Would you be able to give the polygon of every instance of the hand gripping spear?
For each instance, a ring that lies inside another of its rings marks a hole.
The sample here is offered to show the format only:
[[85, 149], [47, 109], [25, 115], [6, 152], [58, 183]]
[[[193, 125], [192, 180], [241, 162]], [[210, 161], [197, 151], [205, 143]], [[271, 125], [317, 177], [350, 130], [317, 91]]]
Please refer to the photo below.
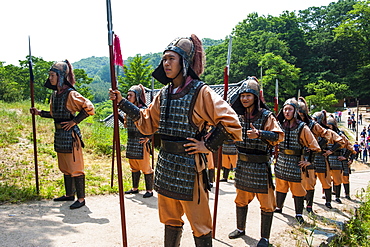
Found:
[[[220, 176], [222, 164], [222, 146], [221, 146], [218, 151], [218, 159], [217, 170], [216, 187], [214, 203], [213, 224], [212, 238], [215, 238], [216, 227], [217, 211], [218, 204], [219, 186]], [[229, 69], [231, 57], [232, 45], [232, 36], [230, 36], [228, 48], [227, 61], [227, 63], [224, 69], [224, 93], [223, 98], [226, 102], [227, 100], [228, 85], [229, 73]]]
[[[32, 114], [33, 141], [34, 147], [34, 155], [35, 169], [36, 189], [37, 194], [39, 194], [39, 189], [38, 170], [37, 150], [36, 127], [35, 118], [35, 116], [36, 115]], [[31, 108], [32, 107], [33, 109], [34, 105], [34, 79], [32, 63], [31, 46], [30, 40], [30, 36], [28, 36], [29, 46], [29, 58], [28, 60], [29, 64], [30, 84]]]
[[[123, 242], [123, 247], [127, 247], [127, 240], [125, 216], [124, 199], [123, 193], [122, 174], [121, 152], [120, 147], [119, 129], [117, 99], [113, 101], [114, 128], [114, 135], [117, 163], [118, 180], [120, 201], [121, 223], [122, 234]], [[113, 42], [112, 20], [111, 1], [107, 0], [106, 3], [107, 7], [108, 35], [109, 55], [110, 59], [111, 88], [116, 91], [117, 85], [115, 73]]]

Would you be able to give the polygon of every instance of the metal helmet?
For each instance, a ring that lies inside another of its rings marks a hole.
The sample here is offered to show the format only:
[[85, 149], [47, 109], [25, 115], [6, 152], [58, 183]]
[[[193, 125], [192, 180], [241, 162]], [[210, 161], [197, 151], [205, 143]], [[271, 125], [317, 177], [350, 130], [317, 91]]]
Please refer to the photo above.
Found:
[[302, 97], [299, 97], [298, 100], [298, 111], [301, 113], [308, 114], [308, 108], [306, 100]]
[[323, 126], [327, 127], [327, 123], [326, 112], [325, 110], [321, 110], [323, 111], [315, 112], [312, 116], [312, 118], [318, 123]]
[[301, 120], [302, 120], [299, 114], [298, 113], [298, 102], [295, 97], [287, 99], [284, 103], [283, 106], [279, 112], [277, 116], [278, 121], [281, 123], [283, 123], [284, 119], [285, 119], [283, 111], [285, 106], [288, 105], [290, 105], [294, 107], [294, 114], [293, 118], [295, 118]]
[[138, 85], [131, 86], [129, 90], [127, 91], [131, 92], [130, 91], [135, 93], [135, 97], [137, 104], [141, 105], [140, 104], [145, 106], [146, 102], [145, 93], [145, 88], [140, 84]]
[[[199, 39], [196, 35], [192, 34], [191, 37], [180, 37], [175, 39], [165, 48], [163, 53], [167, 51], [174, 51], [182, 57], [183, 77], [190, 76], [194, 79], [199, 79], [199, 76], [203, 73], [204, 69], [204, 53], [201, 41]], [[173, 78], [168, 78], [164, 72], [163, 62], [161, 61], [157, 68], [152, 72], [153, 77], [165, 85], [172, 81]]]
[[72, 66], [67, 59], [64, 61], [59, 61], [54, 63], [51, 67], [49, 71], [53, 71], [57, 74], [58, 78], [57, 86], [55, 86], [51, 85], [50, 81], [48, 78], [44, 86], [51, 89], [56, 90], [59, 86], [59, 88], [63, 88], [66, 85], [72, 88], [74, 88], [73, 87], [75, 83], [73, 71]]
[[327, 118], [327, 125], [331, 125], [335, 127], [333, 128], [336, 129], [338, 128], [338, 126], [337, 122], [335, 118], [331, 113]]

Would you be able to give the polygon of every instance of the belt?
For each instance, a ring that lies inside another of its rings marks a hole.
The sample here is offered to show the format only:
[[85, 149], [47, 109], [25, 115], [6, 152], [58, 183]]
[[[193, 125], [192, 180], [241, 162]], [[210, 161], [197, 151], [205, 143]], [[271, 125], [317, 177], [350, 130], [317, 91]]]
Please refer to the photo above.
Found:
[[162, 138], [161, 143], [161, 149], [166, 152], [171, 153], [177, 154], [182, 153], [188, 153], [184, 150], [186, 149], [183, 145], [188, 143], [191, 141], [171, 141], [163, 140]]
[[269, 155], [257, 155], [247, 154], [239, 153], [238, 155], [238, 159], [242, 160], [241, 161], [253, 163], [265, 163], [269, 161], [270, 157]]
[[295, 156], [299, 156], [303, 154], [302, 149], [280, 149], [280, 152], [284, 153], [283, 154]]

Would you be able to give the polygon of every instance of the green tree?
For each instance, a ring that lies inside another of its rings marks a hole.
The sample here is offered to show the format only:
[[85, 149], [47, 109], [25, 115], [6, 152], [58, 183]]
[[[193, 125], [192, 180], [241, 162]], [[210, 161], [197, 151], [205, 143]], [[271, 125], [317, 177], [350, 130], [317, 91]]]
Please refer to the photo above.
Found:
[[[296, 68], [294, 65], [290, 64], [284, 60], [281, 56], [270, 53], [266, 53], [262, 58], [258, 65], [264, 69], [263, 78], [262, 82], [265, 100], [269, 102], [273, 102], [273, 97], [275, 96], [275, 92], [276, 78], [279, 83], [279, 99], [282, 104], [285, 100], [291, 97], [296, 94], [297, 90], [297, 82], [299, 78], [300, 68]], [[272, 106], [272, 104], [268, 102], [268, 105]]]
[[313, 112], [319, 111], [324, 109], [330, 112], [332, 112], [334, 109], [333, 105], [337, 103], [339, 99], [343, 98], [346, 93], [348, 93], [348, 85], [335, 82], [334, 83], [327, 81], [319, 79], [317, 83], [310, 83], [305, 86], [308, 91], [312, 95], [307, 96], [306, 99], [309, 103], [309, 104], [314, 106]]
[[123, 77], [119, 76], [118, 78], [119, 86], [119, 90], [122, 92], [126, 93], [131, 86], [141, 84], [145, 87], [150, 88], [151, 88], [151, 74], [153, 70], [148, 64], [149, 63], [149, 59], [143, 60], [141, 56], [142, 55], [136, 55], [129, 64], [130, 65], [124, 65], [124, 72], [125, 76]]

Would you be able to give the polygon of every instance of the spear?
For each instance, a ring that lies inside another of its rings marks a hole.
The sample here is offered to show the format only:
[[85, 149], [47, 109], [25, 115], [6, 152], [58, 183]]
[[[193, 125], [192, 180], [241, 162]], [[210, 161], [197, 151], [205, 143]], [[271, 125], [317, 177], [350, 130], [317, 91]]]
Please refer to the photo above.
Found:
[[[32, 124], [34, 153], [35, 170], [36, 188], [37, 194], [39, 194], [39, 187], [38, 172], [38, 168], [37, 149], [36, 128], [35, 116], [33, 113], [32, 115]], [[31, 46], [30, 40], [30, 36], [28, 36], [29, 46], [29, 57], [28, 61], [29, 65], [30, 83], [31, 106], [33, 109], [34, 105], [34, 79], [32, 63]]]
[[[120, 202], [121, 222], [121, 226], [123, 242], [123, 247], [127, 247], [126, 221], [125, 216], [124, 198], [123, 194], [122, 173], [121, 152], [120, 147], [119, 128], [117, 99], [113, 101], [114, 128], [114, 136], [116, 153], [118, 178], [119, 192]], [[108, 40], [109, 50], [110, 64], [111, 86], [112, 90], [117, 90], [117, 83], [115, 73], [115, 66], [114, 61], [115, 59], [113, 47], [112, 15], [111, 6], [111, 0], [106, 0], [107, 10], [107, 18], [108, 26], [107, 24], [108, 32]]]
[[274, 102], [274, 110], [277, 115], [278, 113], [278, 79], [276, 79], [275, 93]]
[[[216, 186], [214, 203], [213, 224], [212, 238], [215, 238], [216, 227], [217, 217], [218, 197], [219, 195], [219, 186], [220, 176], [222, 164], [222, 146], [221, 146], [218, 151], [218, 158], [217, 171]], [[224, 93], [223, 98], [226, 102], [227, 100], [228, 85], [229, 79], [229, 69], [231, 57], [232, 47], [232, 36], [230, 35], [228, 48], [227, 61], [226, 65], [224, 69]]]

